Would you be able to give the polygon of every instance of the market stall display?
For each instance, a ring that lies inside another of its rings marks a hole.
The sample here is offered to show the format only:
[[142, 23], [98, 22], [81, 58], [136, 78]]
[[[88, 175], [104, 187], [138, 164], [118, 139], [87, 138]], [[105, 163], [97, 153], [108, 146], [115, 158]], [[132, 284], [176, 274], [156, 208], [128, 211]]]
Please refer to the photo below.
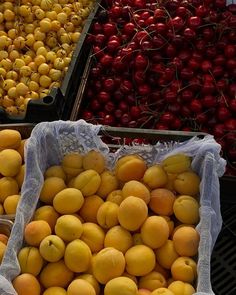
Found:
[[121, 1], [104, 1], [104, 5], [97, 14], [90, 34], [86, 40], [91, 46], [91, 51], [72, 113], [71, 119], [83, 118], [89, 122], [117, 126], [141, 128], [149, 128], [161, 130], [179, 130], [198, 131], [213, 134], [222, 147], [225, 157], [228, 161], [226, 184], [223, 183], [225, 189], [230, 188], [227, 193], [233, 190], [234, 177], [235, 131], [235, 65], [236, 49], [235, 4], [226, 5], [226, 1], [202, 1], [167, 1], [158, 4], [152, 1], [133, 1], [125, 3]]
[[[41, 191], [41, 200], [46, 201], [48, 196], [43, 177], [48, 168], [60, 164], [63, 158], [63, 162], [68, 174], [75, 176], [81, 168], [81, 161], [66, 161], [64, 157], [70, 157], [70, 153], [79, 152], [82, 156], [91, 154], [93, 149], [104, 156], [106, 168], [112, 169], [118, 167], [116, 174], [121, 181], [131, 180], [127, 178], [131, 172], [128, 168], [137, 165], [140, 169], [134, 169], [137, 181], [141, 179], [147, 167], [144, 169], [144, 161], [150, 166], [162, 162], [168, 164], [167, 169], [171, 168], [171, 161], [165, 159], [169, 156], [183, 153], [181, 167], [185, 169], [190, 166], [189, 157], [192, 158], [191, 168], [201, 176], [200, 190], [200, 222], [196, 228], [200, 235], [200, 242], [198, 252], [198, 272], [197, 291], [210, 294], [211, 290], [210, 281], [210, 255], [221, 226], [221, 220], [219, 208], [219, 187], [218, 178], [224, 171], [225, 161], [220, 158], [218, 145], [211, 136], [200, 139], [194, 138], [183, 143], [158, 143], [154, 146], [140, 146], [122, 147], [115, 153], [109, 153], [109, 147], [96, 135], [102, 127], [88, 124], [83, 121], [73, 122], [60, 122], [42, 123], [36, 126], [28, 143], [27, 148], [26, 179], [23, 187], [22, 200], [18, 209], [14, 226], [7, 251], [0, 269], [5, 278], [1, 277], [1, 282], [5, 282], [5, 288], [9, 288], [7, 294], [14, 294], [12, 287], [5, 279], [12, 280], [18, 275], [20, 271], [16, 255], [22, 246], [24, 229], [29, 226], [39, 200]], [[98, 183], [100, 171], [86, 170], [78, 175], [74, 180], [70, 180], [71, 185], [78, 185], [86, 199], [98, 191], [93, 191], [96, 185], [100, 187]], [[63, 198], [63, 191], [57, 195], [55, 202], [51, 200], [55, 209], [62, 214], [67, 206], [61, 207], [60, 203]], [[85, 185], [84, 173], [94, 173], [94, 177], [88, 180], [94, 182], [93, 186]], [[90, 161], [83, 161], [88, 170], [96, 164], [97, 169], [101, 168], [100, 162]], [[71, 259], [68, 263], [71, 268], [77, 267]], [[104, 213], [114, 214], [116, 210], [108, 211], [104, 209]], [[87, 249], [79, 238], [79, 246]], [[78, 224], [80, 222], [77, 216], [73, 216]], [[116, 204], [112, 203], [113, 207], [123, 207]], [[101, 224], [107, 219], [100, 218]], [[146, 207], [145, 201], [138, 199]], [[202, 238], [210, 235], [211, 239]], [[70, 271], [67, 275], [72, 279]], [[99, 195], [103, 196], [101, 188]], [[111, 221], [117, 220], [112, 216]], [[137, 158], [131, 155], [138, 154]], [[98, 156], [92, 159], [101, 159]], [[128, 202], [129, 197], [123, 201]], [[62, 220], [65, 215], [58, 218]], [[165, 225], [163, 218], [159, 217]], [[115, 281], [118, 285], [122, 282]], [[73, 163], [72, 167], [67, 163]], [[85, 255], [83, 259], [89, 258]], [[102, 283], [104, 279], [99, 278]], [[70, 243], [78, 242], [75, 240]], [[154, 216], [148, 218], [158, 217]]]
[[1, 77], [0, 88], [1, 99], [0, 100], [0, 122], [38, 122], [48, 120], [54, 120], [62, 118], [67, 119], [72, 106], [74, 97], [73, 94], [75, 85], [79, 84], [80, 73], [83, 69], [84, 63], [84, 53], [80, 51], [94, 15], [98, 7], [93, 1], [56, 1], [46, 0], [43, 1], [1, 1], [0, 6], [0, 67], [0, 73]]

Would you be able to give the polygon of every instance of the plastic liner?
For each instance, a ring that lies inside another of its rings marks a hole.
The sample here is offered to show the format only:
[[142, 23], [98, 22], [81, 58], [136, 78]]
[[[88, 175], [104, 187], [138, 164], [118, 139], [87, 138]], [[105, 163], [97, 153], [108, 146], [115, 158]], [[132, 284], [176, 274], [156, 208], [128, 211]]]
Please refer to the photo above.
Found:
[[22, 189], [22, 196], [20, 201], [6, 252], [0, 267], [0, 295], [17, 295], [11, 283], [11, 282], [20, 272], [19, 265], [17, 259], [17, 254], [23, 244], [23, 233], [25, 225], [30, 221], [32, 217], [38, 202], [39, 196], [44, 180], [43, 175], [45, 171], [49, 166], [59, 164], [65, 154], [76, 151], [80, 152], [83, 154], [93, 149], [101, 152], [106, 158], [108, 168], [113, 168], [118, 158], [124, 155], [136, 153], [143, 157], [149, 164], [157, 163], [166, 157], [170, 155], [182, 152], [193, 158], [192, 167], [201, 177], [200, 190], [200, 223], [196, 226], [201, 236], [198, 255], [198, 272], [197, 291], [194, 295], [211, 295], [215, 293], [212, 291], [210, 270], [211, 266], [210, 261], [212, 250], [222, 225], [222, 220], [220, 210], [219, 181], [219, 177], [224, 174], [226, 162], [220, 156], [220, 145], [215, 142], [213, 136], [208, 135], [201, 139], [194, 137], [182, 143], [175, 142], [163, 143], [158, 143], [153, 146], [121, 146], [116, 152], [111, 153], [108, 146], [103, 142], [98, 134], [102, 129], [102, 126], [89, 124], [82, 120], [76, 122], [62, 121], [40, 123], [34, 128], [25, 150], [26, 154], [26, 174], [24, 183]]

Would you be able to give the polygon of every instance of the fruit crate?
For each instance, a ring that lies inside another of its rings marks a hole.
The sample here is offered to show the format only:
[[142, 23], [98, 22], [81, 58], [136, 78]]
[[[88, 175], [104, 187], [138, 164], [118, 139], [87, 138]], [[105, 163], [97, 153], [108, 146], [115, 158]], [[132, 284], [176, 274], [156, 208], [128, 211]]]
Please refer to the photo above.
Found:
[[[81, 115], [80, 112], [82, 107], [84, 109], [87, 103], [84, 98], [88, 79], [89, 77], [90, 70], [93, 63], [93, 56], [90, 51], [90, 53], [88, 59], [85, 66], [83, 76], [82, 74], [81, 82], [78, 88], [78, 93], [77, 91], [76, 97], [72, 110], [70, 117], [70, 121], [75, 121], [79, 119]], [[231, 202], [233, 200], [236, 193], [236, 176], [224, 175], [224, 176], [220, 178], [220, 182], [221, 186], [220, 185], [221, 193], [221, 197], [225, 199], [227, 202]], [[174, 136], [173, 140], [176, 139], [178, 140], [184, 137], [182, 132], [180, 131], [170, 131], [170, 135]], [[137, 128], [132, 128], [133, 131], [134, 129], [134, 134], [138, 135], [139, 133], [139, 137], [143, 137], [140, 135], [145, 134], [145, 130], [144, 130], [137, 134]], [[189, 134], [189, 136], [193, 136], [196, 132], [188, 132], [185, 134]], [[88, 123], [90, 120], [93, 124], [93, 120], [88, 119]], [[165, 134], [168, 134], [168, 131], [165, 131]], [[145, 139], [150, 140], [150, 136], [149, 137]], [[137, 138], [137, 136], [135, 137], [132, 136], [132, 138]], [[120, 126], [119, 128], [116, 130], [120, 130]], [[200, 133], [203, 134], [205, 133]]]
[[11, 115], [6, 112], [4, 108], [0, 107], [0, 124], [15, 123], [36, 123], [44, 121], [51, 121], [61, 119], [67, 120], [69, 118], [74, 102], [78, 87], [83, 71], [87, 57], [87, 44], [84, 42], [93, 20], [96, 13], [99, 7], [100, 0], [96, 1], [92, 10], [86, 20], [82, 31], [79, 39], [77, 43], [69, 65], [66, 73], [61, 83], [60, 87], [54, 88], [51, 89], [48, 95], [41, 99], [35, 100], [30, 100], [27, 105], [27, 109], [25, 115]]
[[[223, 225], [213, 250], [211, 261], [211, 277], [212, 287], [215, 295], [236, 295], [236, 257], [234, 248], [236, 233], [236, 203], [235, 196], [233, 196], [232, 189], [234, 186], [235, 179], [232, 177], [226, 177], [224, 176], [220, 183], [221, 189], [224, 193], [223, 198], [221, 196], [221, 212], [223, 220]], [[201, 133], [173, 131], [161, 131], [144, 129], [107, 127], [105, 130], [105, 136], [111, 138], [120, 140], [121, 145], [124, 141], [124, 138], [132, 138], [130, 139], [140, 138], [145, 139], [154, 144], [158, 141], [166, 142], [175, 141], [183, 142], [197, 135], [199, 138], [203, 138], [207, 134]], [[115, 149], [119, 147], [118, 144], [110, 145]], [[227, 187], [227, 182], [231, 182], [231, 187]]]
[[[221, 201], [223, 224], [222, 230], [218, 238], [213, 251], [211, 261], [211, 277], [213, 289], [216, 295], [228, 294], [232, 295], [235, 293], [228, 293], [236, 288], [236, 277], [235, 275], [236, 261], [234, 253], [231, 253], [234, 248], [233, 245], [235, 238], [235, 231], [234, 229], [236, 221], [235, 216], [236, 210], [236, 206], [233, 199], [230, 200], [234, 205], [228, 203], [230, 196], [227, 200], [223, 199]], [[205, 135], [204, 133], [169, 131], [164, 131], [129, 128], [120, 128], [105, 126], [99, 133], [103, 139], [111, 138], [111, 140], [109, 145], [110, 149], [115, 150], [125, 143], [125, 139], [129, 138], [132, 139], [141, 138], [148, 141], [154, 145], [157, 141], [166, 142], [172, 142], [174, 141], [183, 142], [191, 138], [196, 135], [201, 138]], [[11, 128], [20, 131], [25, 138], [29, 137], [35, 125], [31, 124], [11, 124], [7, 125], [0, 125], [0, 130], [6, 128]], [[230, 250], [231, 255], [226, 249]]]
[[22, 137], [22, 139], [26, 139], [30, 137], [32, 131], [35, 125], [36, 124], [28, 123], [19, 123], [15, 124], [0, 124], [0, 131], [6, 129], [10, 129], [19, 131]]

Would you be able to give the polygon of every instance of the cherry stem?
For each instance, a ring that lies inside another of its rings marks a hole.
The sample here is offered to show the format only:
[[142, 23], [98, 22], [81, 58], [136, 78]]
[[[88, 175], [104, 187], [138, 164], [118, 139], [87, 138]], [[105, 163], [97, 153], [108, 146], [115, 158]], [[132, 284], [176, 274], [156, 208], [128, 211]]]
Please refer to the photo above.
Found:
[[139, 128], [143, 128], [143, 126], [149, 122], [149, 121], [153, 119], [153, 116], [149, 116], [147, 120], [139, 126], [141, 127]]

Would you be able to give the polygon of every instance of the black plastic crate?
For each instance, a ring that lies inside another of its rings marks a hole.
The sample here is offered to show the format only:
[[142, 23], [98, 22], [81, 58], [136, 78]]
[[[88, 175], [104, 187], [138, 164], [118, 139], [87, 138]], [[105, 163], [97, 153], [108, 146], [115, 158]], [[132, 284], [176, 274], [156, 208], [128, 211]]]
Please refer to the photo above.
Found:
[[[75, 121], [81, 118], [82, 114], [81, 110], [86, 110], [88, 105], [88, 101], [85, 98], [86, 89], [89, 78], [90, 70], [92, 66], [96, 63], [96, 58], [92, 53], [92, 49], [90, 48], [92, 47], [87, 44], [87, 49], [89, 53], [87, 56], [87, 60], [84, 69], [84, 71], [81, 77], [81, 82], [77, 90], [78, 90], [76, 96], [72, 109], [70, 117], [70, 120]], [[224, 175], [224, 176], [220, 178], [220, 186], [221, 198], [226, 201], [231, 203], [236, 201], [236, 176], [230, 175]], [[94, 20], [97, 16], [100, 10], [97, 10]], [[228, 4], [232, 3], [236, 3], [235, 1], [228, 1]], [[91, 123], [96, 123], [93, 121], [91, 121]], [[180, 131], [179, 131], [180, 134], [182, 132]], [[236, 291], [235, 294], [236, 295]]]
[[[219, 235], [212, 253], [211, 262], [211, 281], [213, 289], [216, 295], [236, 295], [236, 253], [235, 249], [236, 233], [236, 194], [233, 199], [233, 192], [230, 193], [230, 187], [225, 186], [220, 190], [224, 189], [224, 198], [221, 198], [221, 211], [223, 219], [223, 224], [222, 229]], [[171, 131], [163, 131], [131, 128], [127, 128], [105, 127], [100, 134], [107, 139], [109, 138], [115, 140], [113, 143], [109, 144], [110, 148], [117, 149], [121, 143], [123, 144], [123, 138], [141, 138], [148, 139], [153, 145], [158, 141], [168, 142], [169, 141], [185, 141], [196, 135], [201, 138], [206, 134], [202, 133], [187, 132]], [[6, 125], [0, 125], [0, 130], [8, 128], [17, 130], [21, 133], [23, 138], [28, 138], [35, 125], [33, 124], [10, 124]], [[233, 186], [233, 180], [230, 184]]]
[[59, 88], [52, 88], [49, 94], [43, 98], [38, 100], [30, 100], [27, 106], [27, 110], [25, 115], [19, 116], [13, 116], [8, 114], [4, 109], [5, 108], [0, 107], [0, 124], [11, 123], [21, 123], [25, 122], [30, 123], [36, 123], [44, 121], [52, 121], [60, 119], [66, 120], [69, 119], [77, 92], [78, 86], [80, 82], [88, 56], [88, 50], [87, 45], [85, 42], [86, 36], [90, 29], [93, 20], [95, 16], [100, 5], [100, 1], [95, 1], [95, 5], [87, 19], [84, 26], [77, 44], [72, 57], [71, 62], [66, 73], [64, 78]]
[[[84, 108], [86, 106], [87, 102], [83, 99], [85, 94], [86, 87], [89, 76], [90, 69], [92, 65], [93, 61], [93, 57], [90, 51], [84, 70], [75, 100], [70, 117], [70, 120], [75, 121], [79, 119], [80, 119], [80, 114], [81, 108]], [[220, 178], [220, 190], [222, 199], [223, 199], [228, 202], [236, 202], [236, 176], [234, 176], [224, 175], [224, 176]], [[184, 133], [180, 131], [170, 131], [169, 135], [174, 136], [171, 140], [183, 140], [182, 136], [180, 135]], [[143, 137], [143, 134], [148, 130], [142, 129], [139, 130], [144, 130], [139, 133], [139, 137]], [[186, 132], [191, 136], [193, 136], [194, 132]], [[134, 128], [133, 128], [135, 134], [138, 129]], [[150, 139], [150, 133], [147, 139], [151, 140]], [[117, 130], [123, 129], [121, 128], [117, 128]], [[168, 136], [163, 139], [165, 139], [169, 138]], [[136, 137], [132, 136], [133, 138], [137, 138], [137, 135]], [[152, 137], [155, 138], [155, 135]]]
[[22, 137], [22, 139], [26, 139], [30, 137], [32, 131], [35, 125], [30, 123], [20, 123], [18, 124], [0, 124], [0, 131], [6, 129], [11, 129], [19, 131]]

